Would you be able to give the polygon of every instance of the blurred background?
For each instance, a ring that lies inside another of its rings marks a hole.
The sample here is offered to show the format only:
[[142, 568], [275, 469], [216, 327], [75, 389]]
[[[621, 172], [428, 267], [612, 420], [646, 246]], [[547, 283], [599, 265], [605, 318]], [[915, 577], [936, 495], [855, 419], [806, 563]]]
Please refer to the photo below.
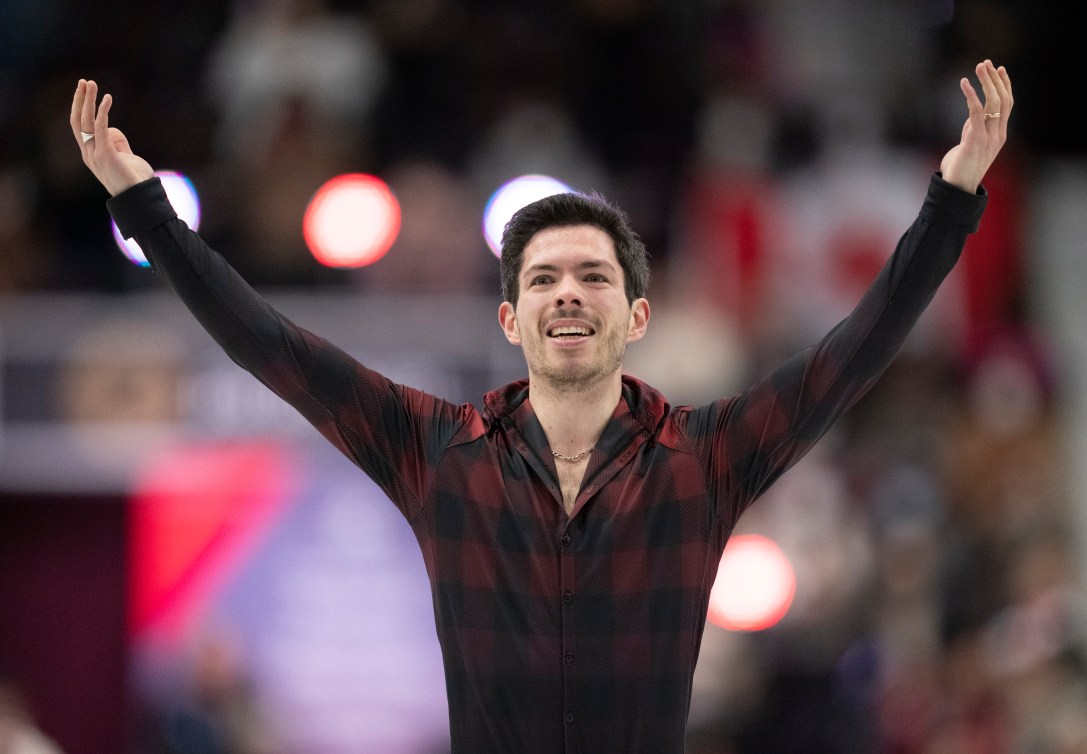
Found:
[[[103, 190], [83, 166], [67, 120], [76, 80], [91, 77], [116, 98], [111, 120], [154, 167], [185, 172], [203, 200], [202, 235], [285, 313], [397, 380], [467, 403], [525, 371], [497, 328], [498, 266], [479, 230], [488, 196], [513, 176], [540, 172], [623, 205], [653, 255], [651, 335], [629, 350], [626, 370], [662, 388], [676, 405], [734, 393], [845, 316], [915, 216], [942, 153], [957, 142], [966, 111], [957, 81], [986, 56], [1009, 67], [1017, 94], [1009, 141], [984, 183], [992, 195], [981, 228], [900, 357], [874, 391], [748, 513], [739, 530], [773, 539], [796, 568], [795, 597], [782, 620], [755, 632], [707, 625], [688, 730], [691, 752], [1087, 752], [1084, 592], [1087, 521], [1086, 299], [1087, 139], [1075, 112], [1073, 23], [1024, 0], [763, 0], [517, 0], [236, 0], [232, 2], [0, 0], [0, 752], [440, 752], [448, 749], [444, 687], [425, 574], [409, 527], [366, 478], [217, 350], [150, 270], [130, 264], [113, 242]], [[400, 232], [385, 258], [361, 269], [330, 268], [315, 261], [302, 236], [302, 216], [314, 192], [335, 174], [376, 174], [390, 185], [403, 213]]]

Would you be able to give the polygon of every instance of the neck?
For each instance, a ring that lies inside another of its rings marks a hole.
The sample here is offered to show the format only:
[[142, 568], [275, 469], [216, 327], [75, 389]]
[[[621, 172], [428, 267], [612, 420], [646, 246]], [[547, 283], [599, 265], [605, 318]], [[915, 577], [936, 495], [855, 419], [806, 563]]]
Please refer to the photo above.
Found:
[[552, 450], [567, 456], [574, 456], [594, 445], [611, 417], [622, 394], [621, 376], [617, 371], [614, 376], [583, 387], [557, 387], [542, 379], [530, 379], [529, 395], [533, 410], [542, 425]]

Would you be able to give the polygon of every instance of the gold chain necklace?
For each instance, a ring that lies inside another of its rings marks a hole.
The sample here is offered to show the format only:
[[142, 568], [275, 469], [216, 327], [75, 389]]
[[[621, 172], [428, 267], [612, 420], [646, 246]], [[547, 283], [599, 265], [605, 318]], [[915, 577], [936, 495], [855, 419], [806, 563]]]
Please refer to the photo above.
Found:
[[595, 447], [595, 445], [573, 456], [567, 456], [559, 453], [553, 450], [551, 451], [554, 457], [569, 462], [576, 462], [580, 460], [592, 451]]

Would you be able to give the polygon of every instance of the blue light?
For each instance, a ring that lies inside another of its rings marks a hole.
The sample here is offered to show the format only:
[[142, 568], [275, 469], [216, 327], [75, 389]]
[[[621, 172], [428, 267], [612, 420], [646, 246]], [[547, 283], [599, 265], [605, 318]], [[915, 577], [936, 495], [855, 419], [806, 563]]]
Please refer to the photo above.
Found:
[[[200, 207], [198, 195], [191, 181], [183, 174], [173, 171], [156, 171], [155, 175], [160, 178], [169, 200], [178, 216], [193, 230], [197, 230], [200, 222]], [[146, 256], [134, 239], [124, 239], [115, 223], [111, 223], [114, 238], [123, 254], [134, 264], [145, 267], [150, 266]]]
[[572, 188], [557, 179], [543, 175], [526, 175], [508, 181], [495, 191], [489, 200], [484, 211], [483, 222], [483, 233], [488, 246], [497, 257], [501, 255], [501, 237], [505, 226], [516, 211], [533, 202], [551, 195], [573, 192]]

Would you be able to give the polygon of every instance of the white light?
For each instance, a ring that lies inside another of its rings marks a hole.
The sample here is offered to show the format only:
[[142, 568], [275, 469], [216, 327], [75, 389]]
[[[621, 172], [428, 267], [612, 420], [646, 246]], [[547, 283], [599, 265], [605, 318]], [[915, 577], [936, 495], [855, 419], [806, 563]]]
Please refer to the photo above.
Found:
[[729, 542], [721, 559], [716, 580], [711, 592], [708, 618], [712, 623], [729, 630], [756, 631], [771, 627], [784, 617], [792, 603], [796, 588], [795, 572], [792, 565], [776, 543], [766, 537], [755, 535], [736, 536]]
[[[156, 171], [154, 175], [159, 177], [169, 200], [178, 216], [193, 230], [197, 230], [200, 222], [200, 205], [197, 193], [191, 181], [183, 174], [173, 171]], [[122, 252], [132, 262], [140, 266], [150, 266], [146, 256], [134, 239], [124, 239], [115, 223], [111, 223], [114, 238]]]
[[483, 233], [488, 246], [496, 256], [501, 256], [501, 237], [505, 226], [516, 211], [533, 202], [551, 195], [573, 192], [572, 188], [557, 179], [543, 175], [528, 175], [512, 179], [496, 190], [487, 203], [483, 219]]
[[398, 236], [401, 220], [400, 207], [391, 190], [379, 177], [363, 174], [344, 174], [329, 180], [318, 190], [308, 206], [303, 219], [303, 234], [311, 253], [321, 264], [331, 267], [359, 267], [371, 264], [384, 256]]

